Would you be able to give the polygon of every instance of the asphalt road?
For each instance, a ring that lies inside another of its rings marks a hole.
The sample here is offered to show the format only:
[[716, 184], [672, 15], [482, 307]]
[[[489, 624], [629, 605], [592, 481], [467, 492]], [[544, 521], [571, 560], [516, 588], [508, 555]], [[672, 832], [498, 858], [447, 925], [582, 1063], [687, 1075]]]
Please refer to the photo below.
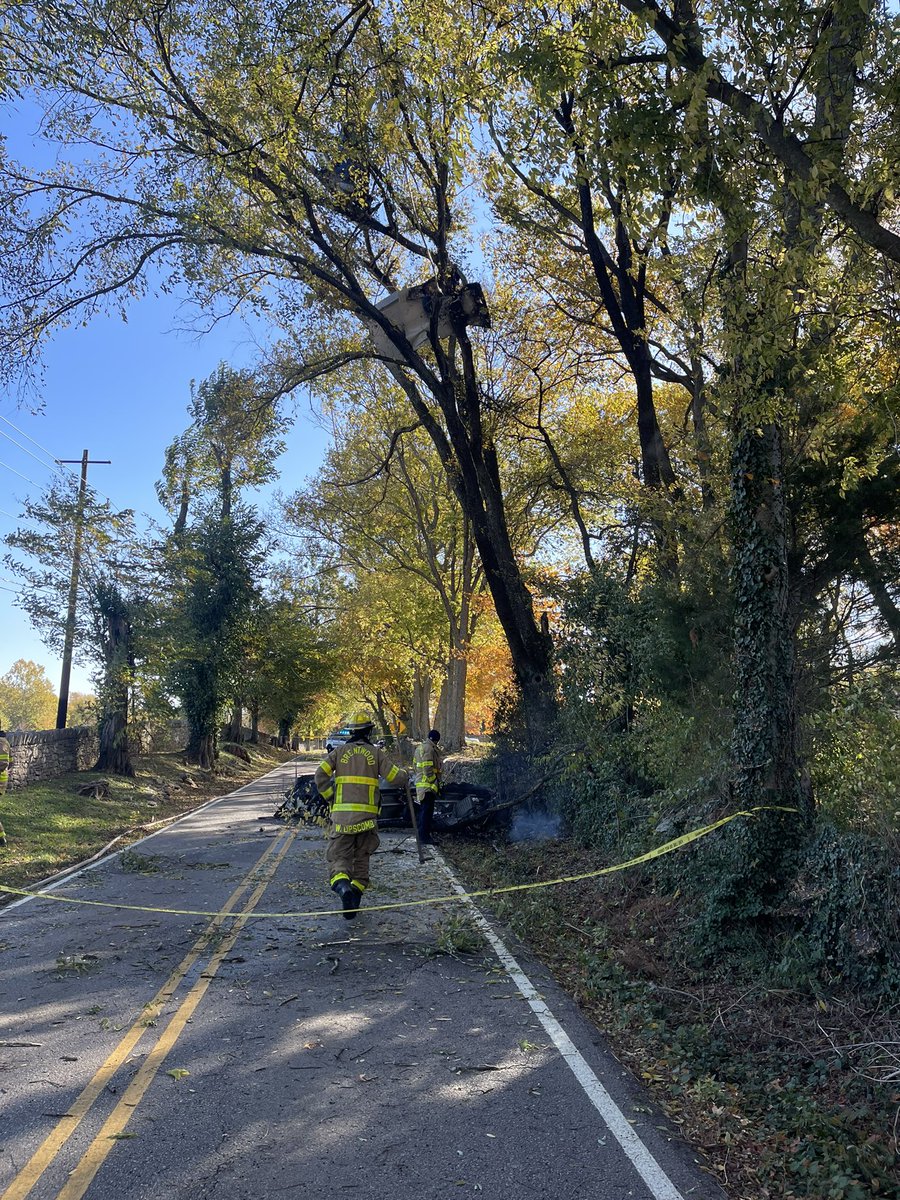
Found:
[[[480, 1194], [496, 1200], [560, 1197], [575, 1200], [721, 1200], [722, 1194], [568, 999], [538, 966], [522, 957], [469, 902], [374, 910], [372, 906], [451, 895], [459, 886], [438, 854], [420, 866], [411, 839], [384, 833], [362, 913], [353, 923], [342, 920], [325, 879], [323, 834], [315, 830], [267, 821], [285, 784], [310, 766], [289, 764], [57, 886], [47, 897], [19, 902], [0, 912], [0, 1200], [194, 1198], [295, 1197], [416, 1200]], [[462, 929], [475, 950], [451, 953]]]

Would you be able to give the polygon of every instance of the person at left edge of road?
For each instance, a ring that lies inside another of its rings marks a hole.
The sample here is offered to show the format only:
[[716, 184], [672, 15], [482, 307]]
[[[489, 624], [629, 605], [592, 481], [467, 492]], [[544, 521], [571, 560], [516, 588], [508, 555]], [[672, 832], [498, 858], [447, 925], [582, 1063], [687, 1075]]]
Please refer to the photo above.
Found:
[[[10, 746], [4, 730], [0, 727], [0, 795], [6, 794], [8, 786], [10, 755]], [[7, 839], [3, 825], [0, 820], [0, 848], [6, 847]]]
[[355, 917], [364, 892], [369, 885], [369, 861], [379, 844], [377, 821], [379, 809], [379, 777], [405, 788], [408, 774], [396, 764], [384, 750], [371, 744], [369, 739], [375, 724], [366, 712], [359, 712], [347, 725], [351, 737], [343, 744], [336, 746], [319, 766], [315, 775], [315, 784], [323, 798], [329, 803], [332, 827], [326, 856], [330, 871], [329, 884], [341, 899], [344, 917], [349, 920]]

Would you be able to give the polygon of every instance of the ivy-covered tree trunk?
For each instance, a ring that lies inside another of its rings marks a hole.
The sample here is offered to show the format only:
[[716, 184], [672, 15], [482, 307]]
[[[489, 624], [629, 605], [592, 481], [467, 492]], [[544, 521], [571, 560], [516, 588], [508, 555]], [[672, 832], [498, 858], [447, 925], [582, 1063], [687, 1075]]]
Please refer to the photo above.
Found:
[[213, 770], [215, 763], [215, 737], [210, 734], [203, 735], [196, 731], [192, 731], [189, 739], [186, 756], [187, 762], [207, 770]]
[[734, 605], [735, 721], [732, 748], [732, 797], [741, 809], [775, 805], [750, 821], [738, 822], [729, 834], [737, 844], [739, 862], [727, 884], [728, 902], [722, 915], [752, 918], [768, 910], [782, 893], [789, 877], [789, 861], [808, 829], [813, 814], [812, 793], [799, 754], [795, 636], [788, 565], [788, 516], [785, 498], [782, 431], [774, 421], [761, 426], [738, 421], [732, 461], [733, 589]]
[[186, 546], [172, 562], [186, 586], [177, 600], [175, 629], [181, 641], [180, 652], [171, 672], [171, 688], [181, 699], [190, 734], [187, 750], [188, 761], [208, 769], [214, 769], [222, 714], [240, 687], [246, 659], [242, 633], [247, 614], [253, 611], [258, 599], [251, 571], [259, 561], [260, 525], [252, 515], [241, 514], [221, 523], [215, 510], [207, 510], [207, 519], [199, 522], [186, 541]]
[[132, 663], [132, 631], [127, 604], [115, 586], [100, 584], [97, 590], [97, 605], [104, 628], [102, 643], [105, 662], [104, 673], [99, 693], [101, 712], [99, 731], [99, 755], [93, 769], [132, 778], [136, 773], [131, 759], [127, 730], [129, 701], [129, 676]]
[[180, 673], [185, 712], [189, 729], [189, 737], [186, 752], [186, 759], [188, 763], [210, 770], [214, 770], [217, 751], [217, 718], [219, 709], [217, 700], [216, 671], [212, 661], [197, 660], [183, 665]]

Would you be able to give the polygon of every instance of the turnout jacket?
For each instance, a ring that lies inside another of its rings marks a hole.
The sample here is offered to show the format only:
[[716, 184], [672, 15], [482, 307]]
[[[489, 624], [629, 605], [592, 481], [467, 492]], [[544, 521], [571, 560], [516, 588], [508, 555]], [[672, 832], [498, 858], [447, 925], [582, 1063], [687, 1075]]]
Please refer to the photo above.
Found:
[[380, 800], [378, 784], [380, 777], [401, 787], [406, 785], [409, 776], [382, 749], [362, 740], [354, 740], [335, 747], [318, 767], [315, 776], [315, 784], [322, 797], [330, 803], [334, 832], [356, 834], [376, 829]]
[[416, 749], [414, 757], [414, 763], [416, 774], [416, 783], [417, 799], [421, 798], [427, 791], [437, 792], [441, 781], [443, 758], [442, 754], [436, 743], [430, 739], [426, 739]]

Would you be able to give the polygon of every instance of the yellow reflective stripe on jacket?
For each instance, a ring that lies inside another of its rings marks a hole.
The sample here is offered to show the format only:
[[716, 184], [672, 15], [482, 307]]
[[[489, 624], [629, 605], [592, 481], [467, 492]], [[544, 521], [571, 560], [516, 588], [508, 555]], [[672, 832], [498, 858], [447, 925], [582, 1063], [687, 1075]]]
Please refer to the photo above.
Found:
[[436, 790], [438, 785], [439, 758], [436, 747], [430, 743], [421, 743], [414, 752], [414, 765], [417, 791], [428, 790]]
[[315, 783], [320, 793], [329, 802], [331, 819], [335, 831], [359, 831], [376, 828], [380, 807], [379, 776], [389, 781], [406, 779], [406, 772], [390, 759], [383, 750], [364, 741], [347, 743], [334, 749], [316, 772]]
[[[338, 773], [335, 778], [336, 786], [336, 795], [331, 814], [333, 822], [337, 823], [342, 813], [365, 813], [377, 815], [379, 807], [378, 799], [376, 795], [378, 784], [377, 778], [373, 779], [369, 776], [345, 775]], [[360, 802], [345, 800], [343, 794], [344, 786], [363, 786], [367, 792], [367, 799]]]

